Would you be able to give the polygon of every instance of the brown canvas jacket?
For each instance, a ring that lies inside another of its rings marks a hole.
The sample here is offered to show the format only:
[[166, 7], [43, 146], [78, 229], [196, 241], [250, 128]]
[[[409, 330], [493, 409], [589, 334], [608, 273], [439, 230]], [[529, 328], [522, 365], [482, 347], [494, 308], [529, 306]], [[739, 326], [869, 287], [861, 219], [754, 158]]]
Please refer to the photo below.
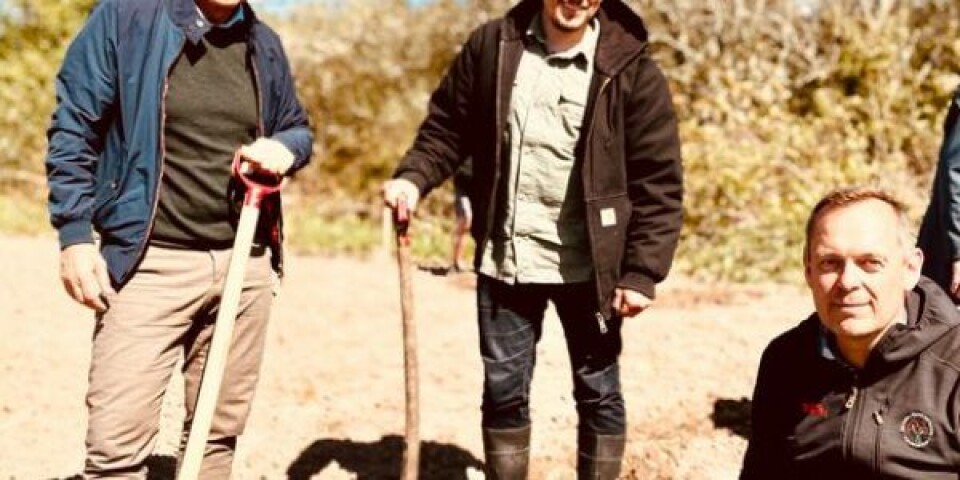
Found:
[[863, 369], [855, 370], [822, 355], [820, 322], [815, 314], [771, 343], [763, 353], [752, 403], [752, 432], [740, 478], [744, 480], [763, 479], [955, 479], [960, 478], [960, 326], [960, 315], [950, 299], [934, 282], [924, 277], [908, 297], [908, 323], [892, 327], [874, 348]]
[[[600, 34], [595, 61], [595, 69], [577, 152], [577, 167], [582, 181], [598, 300], [602, 315], [610, 317], [610, 299], [615, 286], [628, 287], [653, 298], [656, 284], [664, 279], [672, 263], [682, 222], [682, 170], [677, 122], [666, 79], [647, 51], [647, 33], [641, 19], [621, 0], [604, 0], [598, 15]], [[427, 115], [412, 145], [393, 176], [413, 181], [424, 195], [450, 177], [465, 158], [472, 157], [474, 222], [471, 230], [479, 247], [487, 243], [497, 207], [499, 183], [507, 170], [509, 133], [507, 122], [512, 85], [524, 47], [524, 34], [534, 15], [543, 8], [540, 0], [523, 0], [503, 18], [485, 24], [473, 32], [431, 98]]]

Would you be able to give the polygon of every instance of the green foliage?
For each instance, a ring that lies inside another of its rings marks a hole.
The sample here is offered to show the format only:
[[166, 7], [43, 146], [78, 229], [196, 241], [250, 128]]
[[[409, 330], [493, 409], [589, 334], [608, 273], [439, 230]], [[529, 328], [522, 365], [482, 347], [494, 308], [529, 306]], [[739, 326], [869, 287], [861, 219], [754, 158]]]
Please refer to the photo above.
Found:
[[[374, 2], [367, 0], [348, 0], [337, 6], [303, 8], [282, 22], [271, 22], [281, 33], [297, 79], [299, 96], [309, 110], [318, 141], [315, 147], [314, 166], [298, 174], [295, 186], [304, 196], [315, 199], [316, 205], [297, 218], [317, 227], [315, 232], [291, 235], [292, 244], [309, 251], [366, 252], [380, 244], [380, 207], [378, 188], [388, 178], [409, 145], [424, 115], [429, 96], [470, 31], [506, 8], [507, 0], [443, 0], [419, 7], [410, 7], [405, 0]], [[418, 258], [440, 260], [449, 254], [453, 208], [449, 186], [445, 186], [422, 202], [413, 237], [413, 252]]]
[[317, 155], [320, 165], [300, 175], [301, 187], [309, 193], [347, 191], [372, 197], [380, 181], [389, 175], [408, 146], [423, 116], [429, 95], [470, 31], [490, 17], [489, 12], [505, 2], [475, 2], [471, 5], [462, 5], [456, 0], [444, 0], [420, 7], [410, 7], [405, 0], [379, 2], [349, 0], [339, 7], [305, 7], [284, 24], [278, 25], [295, 68], [301, 100], [308, 106], [320, 143]]
[[43, 170], [43, 160], [46, 148], [45, 133], [54, 104], [53, 81], [67, 44], [95, 4], [95, 0], [4, 0], [4, 9], [0, 14], [0, 174], [0, 185], [12, 183], [19, 188], [32, 187]]
[[901, 2], [822, 1], [823, 9], [813, 17], [798, 16], [791, 1], [702, 2], [698, 0], [636, 1], [650, 26], [655, 54], [671, 80], [680, 117], [686, 172], [686, 223], [678, 258], [682, 269], [700, 277], [752, 281], [772, 279], [798, 279], [805, 218], [813, 204], [824, 192], [841, 185], [872, 183], [892, 189], [912, 205], [916, 217], [927, 203], [929, 178], [940, 138], [940, 125], [951, 91], [957, 85], [958, 45], [955, 34], [960, 11], [954, 2], [930, 2], [913, 8]]
[[37, 235], [45, 233], [51, 233], [48, 222], [46, 220], [47, 216], [44, 205], [38, 196], [22, 192], [0, 193], [0, 231], [7, 233], [23, 235]]
[[[328, 209], [316, 203], [316, 197], [293, 194], [286, 197], [284, 206], [285, 218], [285, 235], [294, 251], [301, 254], [342, 254], [365, 256], [372, 253], [392, 250], [393, 234], [392, 225], [388, 222], [385, 226], [382, 220], [383, 209], [371, 216], [366, 209], [331, 216]], [[449, 215], [426, 215], [416, 217], [410, 228], [411, 252], [418, 260], [438, 264], [447, 264], [452, 250], [453, 217]], [[435, 195], [452, 203], [452, 194], [438, 191]]]

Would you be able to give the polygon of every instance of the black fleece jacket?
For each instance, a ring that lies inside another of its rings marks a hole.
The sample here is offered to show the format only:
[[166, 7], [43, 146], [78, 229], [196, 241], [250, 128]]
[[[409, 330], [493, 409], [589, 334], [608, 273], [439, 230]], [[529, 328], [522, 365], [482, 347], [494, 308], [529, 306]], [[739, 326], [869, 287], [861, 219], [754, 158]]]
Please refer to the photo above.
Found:
[[753, 399], [752, 432], [740, 479], [957, 479], [960, 471], [960, 350], [960, 314], [946, 295], [933, 281], [923, 277], [917, 287], [907, 295], [908, 323], [891, 328], [872, 351], [864, 367], [857, 370], [825, 357], [820, 350], [820, 321], [816, 314], [771, 342], [763, 354]]

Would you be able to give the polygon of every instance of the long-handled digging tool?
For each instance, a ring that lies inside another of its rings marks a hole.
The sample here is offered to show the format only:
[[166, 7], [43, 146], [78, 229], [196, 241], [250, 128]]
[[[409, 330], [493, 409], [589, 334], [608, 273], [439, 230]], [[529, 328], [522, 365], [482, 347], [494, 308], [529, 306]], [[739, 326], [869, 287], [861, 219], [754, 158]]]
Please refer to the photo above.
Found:
[[275, 178], [276, 182], [268, 184], [244, 171], [239, 151], [234, 157], [233, 166], [234, 176], [242, 181], [247, 187], [241, 211], [231, 258], [222, 292], [221, 299], [207, 358], [205, 362], [198, 398], [189, 434], [177, 478], [179, 480], [197, 480], [226, 366], [247, 265], [259, 216], [261, 202], [267, 195], [279, 191], [281, 184], [279, 177]]
[[396, 235], [396, 247], [401, 296], [404, 354], [405, 388], [405, 420], [405, 448], [403, 458], [402, 480], [414, 480], [418, 479], [420, 441], [419, 436], [419, 385], [417, 351], [417, 336], [414, 312], [413, 291], [411, 276], [410, 242], [408, 232], [410, 213], [405, 198], [400, 197], [394, 212], [394, 223]]

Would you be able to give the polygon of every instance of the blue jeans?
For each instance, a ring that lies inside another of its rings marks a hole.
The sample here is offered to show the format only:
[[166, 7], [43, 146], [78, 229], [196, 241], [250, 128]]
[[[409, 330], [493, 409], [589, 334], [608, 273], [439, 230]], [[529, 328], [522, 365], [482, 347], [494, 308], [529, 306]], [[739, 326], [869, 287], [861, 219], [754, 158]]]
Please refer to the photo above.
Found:
[[553, 302], [564, 330], [573, 379], [573, 394], [579, 419], [579, 431], [583, 433], [617, 435], [625, 433], [625, 409], [620, 385], [618, 359], [622, 347], [620, 318], [607, 319], [607, 333], [601, 332], [596, 315], [598, 309], [594, 284], [590, 282], [571, 284], [507, 284], [483, 275], [477, 275], [477, 298], [480, 347], [484, 368], [484, 382], [482, 412], [482, 424], [484, 428], [502, 429], [524, 427], [530, 425], [529, 404], [530, 386], [536, 358], [536, 345], [541, 337], [543, 320], [548, 301]]

